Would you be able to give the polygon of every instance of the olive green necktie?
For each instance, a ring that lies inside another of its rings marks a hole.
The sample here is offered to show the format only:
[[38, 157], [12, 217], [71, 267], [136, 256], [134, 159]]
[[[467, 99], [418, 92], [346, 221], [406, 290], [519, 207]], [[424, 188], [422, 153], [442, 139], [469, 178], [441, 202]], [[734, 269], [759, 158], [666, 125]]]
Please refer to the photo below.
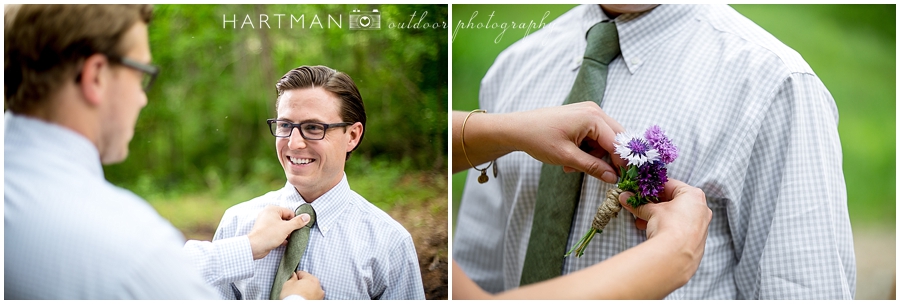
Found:
[[[533, 216], [533, 223], [520, 282], [521, 286], [546, 280], [560, 275], [562, 271], [567, 242], [576, 208], [579, 200], [584, 173], [564, 173], [561, 166], [543, 164], [540, 177], [537, 198]], [[618, 37], [615, 22], [601, 22], [594, 25], [587, 33], [587, 47], [584, 54], [584, 58], [572, 88], [564, 104], [568, 104], [586, 101], [594, 101], [599, 105], [605, 90], [609, 63], [620, 53]]]
[[289, 237], [287, 247], [281, 261], [276, 273], [271, 290], [270, 295], [270, 300], [279, 300], [283, 285], [298, 268], [301, 258], [305, 251], [309, 242], [310, 230], [316, 221], [315, 211], [310, 204], [306, 203], [301, 205], [294, 211], [297, 216], [304, 213], [309, 214], [310, 220], [307, 225], [292, 232]]

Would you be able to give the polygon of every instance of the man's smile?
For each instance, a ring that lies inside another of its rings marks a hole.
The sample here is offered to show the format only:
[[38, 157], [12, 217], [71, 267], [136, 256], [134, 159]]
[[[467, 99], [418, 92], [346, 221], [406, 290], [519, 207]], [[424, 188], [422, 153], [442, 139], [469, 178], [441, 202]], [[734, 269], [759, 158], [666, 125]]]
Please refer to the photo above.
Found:
[[299, 158], [288, 156], [287, 155], [288, 160], [292, 163], [296, 165], [303, 165], [311, 163], [315, 161], [315, 159], [307, 158]]

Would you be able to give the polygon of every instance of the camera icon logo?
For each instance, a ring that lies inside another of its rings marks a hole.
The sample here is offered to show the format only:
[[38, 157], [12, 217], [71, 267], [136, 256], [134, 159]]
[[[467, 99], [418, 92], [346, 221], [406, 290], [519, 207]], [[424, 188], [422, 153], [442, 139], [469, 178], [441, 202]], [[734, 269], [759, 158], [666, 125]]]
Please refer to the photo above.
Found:
[[355, 8], [350, 14], [350, 21], [349, 28], [353, 30], [380, 30], [381, 28], [380, 19], [381, 21], [381, 14], [378, 9], [374, 9], [370, 12], [364, 12]]

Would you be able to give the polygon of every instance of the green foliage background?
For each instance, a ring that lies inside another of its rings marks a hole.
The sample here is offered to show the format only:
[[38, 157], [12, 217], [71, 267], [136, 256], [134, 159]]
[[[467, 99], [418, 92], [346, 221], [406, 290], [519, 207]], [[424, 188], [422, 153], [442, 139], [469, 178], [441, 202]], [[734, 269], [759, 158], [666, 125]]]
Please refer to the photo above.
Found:
[[[264, 119], [274, 117], [275, 82], [290, 69], [303, 65], [325, 65], [351, 75], [362, 94], [368, 118], [365, 139], [347, 163], [348, 179], [355, 190], [386, 211], [398, 205], [417, 207], [424, 201], [443, 199], [446, 208], [447, 101], [447, 42], [445, 29], [405, 28], [411, 14], [417, 13], [414, 23], [426, 12], [422, 23], [447, 23], [447, 5], [156, 5], [149, 31], [153, 62], [161, 68], [160, 76], [148, 94], [149, 104], [141, 111], [127, 161], [103, 168], [109, 180], [148, 199], [160, 213], [190, 237], [208, 237], [227, 207], [283, 186], [286, 181]], [[355, 9], [381, 11], [381, 30], [353, 30], [349, 29], [350, 13]], [[268, 17], [267, 25], [260, 22], [260, 13]], [[292, 21], [291, 14], [295, 19], [304, 15], [303, 22]], [[192, 230], [203, 230], [201, 234], [192, 235]], [[284, 14], [279, 25], [276, 14]]]
[[[735, 9], [767, 30], [780, 40], [800, 53], [822, 80], [835, 99], [840, 115], [839, 129], [843, 154], [843, 167], [847, 189], [849, 211], [853, 227], [874, 225], [894, 230], [896, 218], [895, 190], [896, 56], [896, 5], [732, 5]], [[489, 13], [494, 12], [491, 23], [540, 21], [546, 12], [550, 12], [547, 23], [571, 9], [575, 5], [453, 5], [452, 27], [455, 37], [453, 44], [453, 109], [466, 111], [478, 108], [478, 91], [481, 79], [501, 51], [525, 35], [525, 29], [508, 29], [496, 44], [501, 29], [456, 29], [460, 21], [467, 23], [475, 11], [479, 13], [472, 22], [487, 22]], [[466, 173], [453, 174], [453, 213], [458, 209]]]

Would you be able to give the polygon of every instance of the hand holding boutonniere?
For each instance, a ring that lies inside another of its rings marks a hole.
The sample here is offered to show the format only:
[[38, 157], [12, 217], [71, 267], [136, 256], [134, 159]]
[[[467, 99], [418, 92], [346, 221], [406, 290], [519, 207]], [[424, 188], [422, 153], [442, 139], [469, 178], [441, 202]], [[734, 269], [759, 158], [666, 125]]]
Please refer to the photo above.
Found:
[[625, 133], [617, 134], [615, 140], [615, 153], [628, 162], [625, 168], [620, 167], [617, 188], [608, 190], [605, 200], [600, 206], [589, 230], [564, 256], [568, 256], [574, 251], [577, 257], [582, 256], [586, 246], [596, 233], [601, 233], [611, 218], [616, 216], [621, 207], [618, 201], [619, 195], [627, 190], [636, 194], [626, 201], [634, 208], [650, 202], [659, 202], [658, 196], [664, 189], [664, 185], [668, 179], [666, 165], [674, 161], [678, 155], [677, 149], [658, 126], [654, 125], [646, 130], [643, 137]]

